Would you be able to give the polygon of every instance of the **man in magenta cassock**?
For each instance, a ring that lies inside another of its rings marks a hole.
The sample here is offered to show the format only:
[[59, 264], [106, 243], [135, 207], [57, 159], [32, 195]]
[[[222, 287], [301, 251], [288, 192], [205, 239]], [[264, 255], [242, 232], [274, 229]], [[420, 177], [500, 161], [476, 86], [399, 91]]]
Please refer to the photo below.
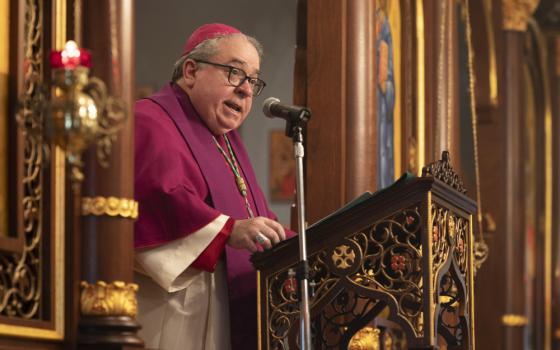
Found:
[[221, 24], [208, 24], [198, 28], [188, 39], [180, 59], [175, 64], [172, 81], [155, 94], [137, 102], [135, 106], [135, 197], [139, 202], [139, 217], [135, 225], [136, 279], [140, 286], [138, 297], [139, 307], [138, 319], [144, 329], [139, 333], [146, 342], [146, 347], [165, 350], [182, 349], [257, 349], [256, 306], [256, 274], [249, 260], [251, 252], [267, 248], [286, 238], [286, 233], [268, 207], [240, 138], [235, 130], [242, 124], [251, 109], [253, 98], [261, 92], [265, 84], [258, 78], [262, 51], [260, 44], [254, 39], [229, 26]]

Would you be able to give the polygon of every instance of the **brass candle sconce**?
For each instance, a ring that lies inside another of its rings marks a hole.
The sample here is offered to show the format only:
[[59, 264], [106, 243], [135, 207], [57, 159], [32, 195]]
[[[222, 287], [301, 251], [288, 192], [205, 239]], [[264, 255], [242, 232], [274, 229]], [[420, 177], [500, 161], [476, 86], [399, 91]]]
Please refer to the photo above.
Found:
[[116, 139], [116, 133], [121, 127], [126, 116], [123, 101], [108, 95], [105, 84], [100, 79], [89, 76], [90, 68], [90, 55], [85, 49], [79, 49], [75, 42], [68, 41], [63, 51], [51, 51], [50, 58], [52, 77], [49, 97], [44, 92], [32, 97], [35, 101], [22, 101], [23, 107], [18, 114], [18, 119], [25, 132], [34, 134], [48, 152], [50, 145], [58, 146], [65, 151], [68, 162], [71, 168], [70, 178], [74, 185], [80, 185], [84, 178], [83, 169], [82, 154], [92, 143], [97, 143], [97, 156], [99, 163], [103, 166], [108, 166], [108, 157], [111, 151], [112, 142]]

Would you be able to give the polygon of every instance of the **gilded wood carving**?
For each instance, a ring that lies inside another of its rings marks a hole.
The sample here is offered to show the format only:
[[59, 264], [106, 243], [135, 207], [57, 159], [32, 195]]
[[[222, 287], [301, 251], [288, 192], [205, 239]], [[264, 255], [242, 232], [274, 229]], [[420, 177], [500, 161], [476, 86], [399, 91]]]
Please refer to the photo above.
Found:
[[23, 163], [24, 167], [22, 183], [23, 189], [23, 228], [24, 242], [23, 252], [19, 254], [0, 254], [0, 315], [29, 319], [41, 319], [40, 309], [41, 303], [42, 261], [40, 252], [44, 233], [43, 228], [44, 203], [43, 188], [44, 153], [42, 147], [42, 114], [36, 112], [41, 110], [44, 101], [40, 89], [43, 79], [43, 5], [42, 1], [27, 0], [25, 8], [25, 31], [24, 54], [26, 63], [24, 69], [24, 94], [18, 117], [21, 123], [27, 125], [27, 130], [23, 134], [24, 142]]
[[[412, 178], [410, 182], [390, 187], [339, 215], [324, 221], [310, 229], [309, 256], [310, 278], [314, 291], [310, 300], [310, 308], [314, 349], [330, 349], [369, 346], [353, 337], [366, 327], [377, 327], [377, 322], [385, 322], [380, 334], [381, 344], [399, 344], [398, 350], [406, 346], [425, 348], [437, 346], [468, 348], [473, 346], [474, 317], [473, 292], [473, 257], [472, 222], [476, 207], [474, 202], [465, 197], [461, 181], [445, 158], [425, 168], [426, 178]], [[274, 349], [292, 349], [298, 346], [299, 307], [297, 284], [293, 279], [297, 261], [290, 255], [291, 241], [287, 241], [284, 248], [263, 253], [253, 261], [259, 270], [259, 285], [266, 286], [261, 294], [262, 344]], [[273, 257], [275, 253], [290, 263], [283, 264]], [[387, 340], [384, 331], [400, 335]]]
[[129, 316], [134, 318], [137, 313], [137, 306], [136, 293], [138, 289], [138, 285], [131, 283], [128, 284], [121, 281], [117, 281], [110, 283], [106, 283], [102, 281], [92, 284], [82, 281], [81, 288], [80, 306], [82, 315], [95, 316]]

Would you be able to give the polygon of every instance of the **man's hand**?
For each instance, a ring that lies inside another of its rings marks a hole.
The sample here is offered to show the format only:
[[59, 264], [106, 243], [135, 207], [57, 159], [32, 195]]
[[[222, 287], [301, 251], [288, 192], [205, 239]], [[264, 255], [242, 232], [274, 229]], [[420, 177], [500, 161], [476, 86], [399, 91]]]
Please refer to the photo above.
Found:
[[258, 251], [257, 243], [265, 249], [269, 249], [273, 245], [278, 243], [286, 238], [285, 231], [281, 224], [268, 218], [259, 216], [260, 217], [242, 220], [236, 220], [229, 238], [227, 244], [236, 249], [246, 249], [252, 252]]

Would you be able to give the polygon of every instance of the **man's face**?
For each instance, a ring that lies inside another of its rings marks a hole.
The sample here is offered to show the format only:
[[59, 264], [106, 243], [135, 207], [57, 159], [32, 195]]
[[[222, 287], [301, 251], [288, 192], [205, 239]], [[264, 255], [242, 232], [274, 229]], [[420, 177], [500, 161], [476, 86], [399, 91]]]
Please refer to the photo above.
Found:
[[[189, 96], [194, 107], [213, 134], [220, 135], [239, 127], [246, 118], [251, 108], [253, 99], [251, 86], [247, 80], [237, 87], [231, 85], [228, 80], [229, 69], [201, 63], [188, 63], [185, 68], [187, 81], [190, 86]], [[260, 69], [260, 61], [258, 53], [254, 46], [241, 35], [235, 35], [218, 41], [218, 53], [213, 57], [209, 59], [210, 62], [232, 66], [242, 69], [248, 76], [257, 77]], [[194, 65], [192, 69], [187, 68], [189, 64]]]

